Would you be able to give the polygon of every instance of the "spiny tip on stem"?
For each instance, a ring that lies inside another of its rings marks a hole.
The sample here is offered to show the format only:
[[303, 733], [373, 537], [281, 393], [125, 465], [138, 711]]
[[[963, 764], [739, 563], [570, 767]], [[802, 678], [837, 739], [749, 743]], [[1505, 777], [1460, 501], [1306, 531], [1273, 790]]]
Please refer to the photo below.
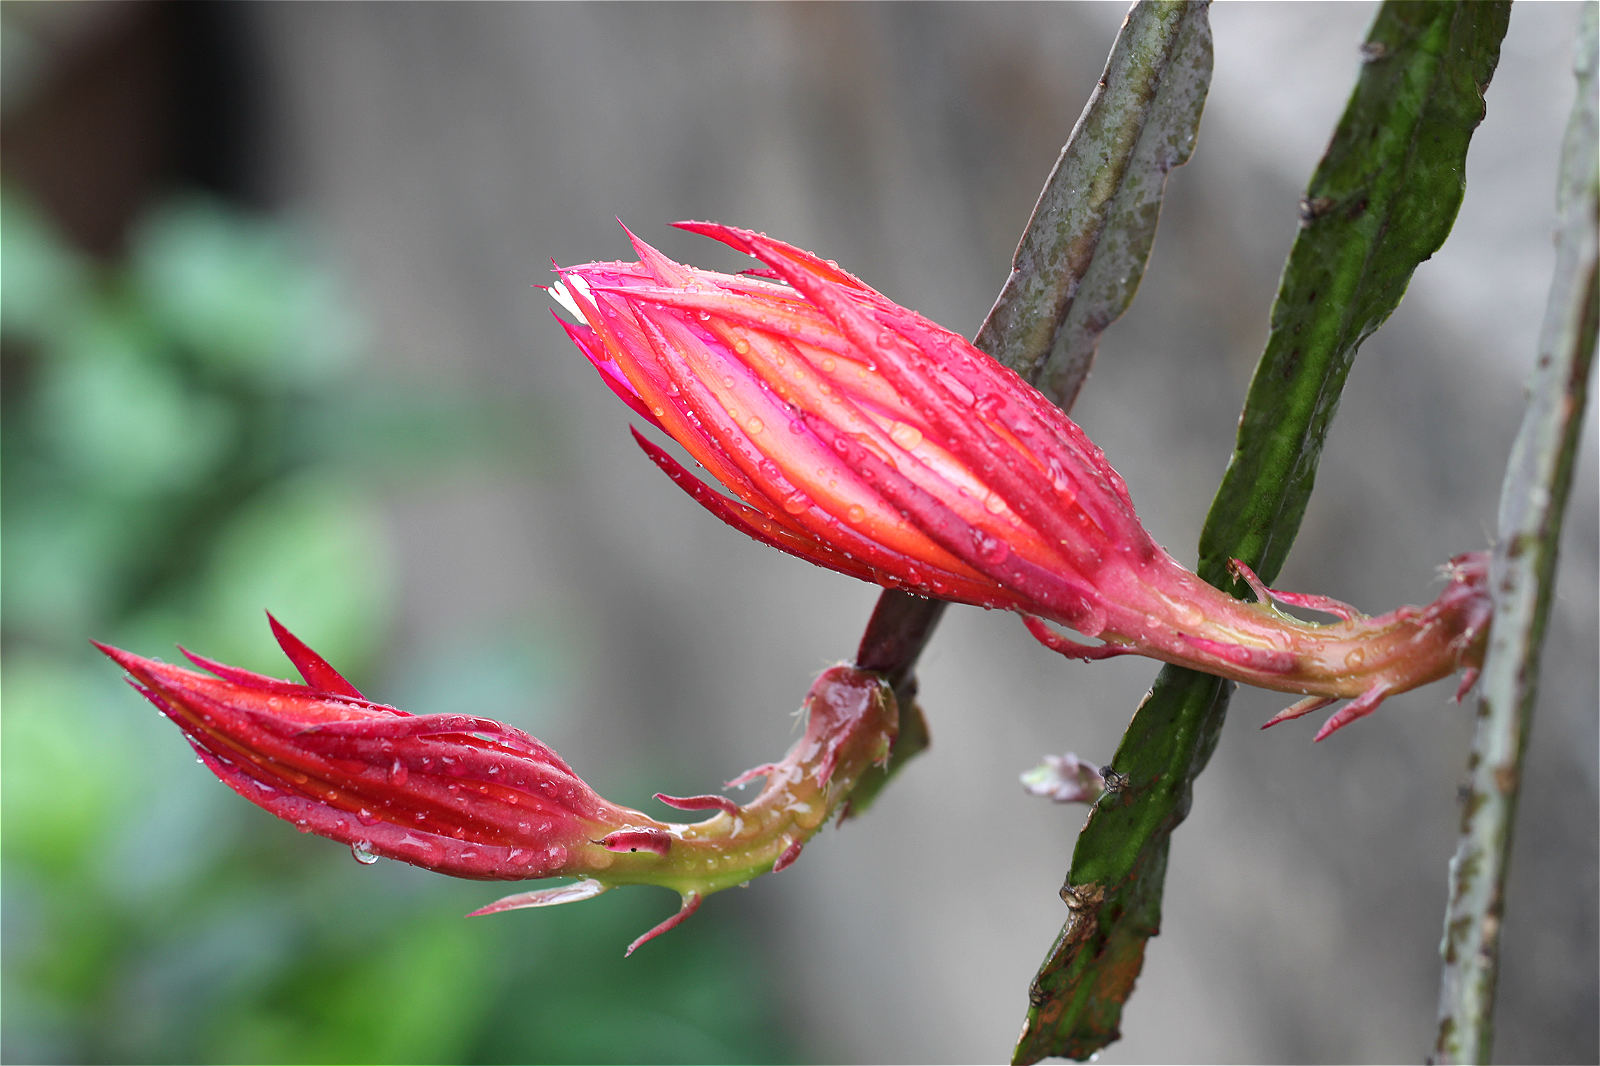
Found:
[[625, 957], [630, 957], [642, 945], [674, 928], [696, 912], [702, 900], [701, 895], [692, 892], [684, 895], [680, 909], [674, 914], [637, 938], [626, 948]]

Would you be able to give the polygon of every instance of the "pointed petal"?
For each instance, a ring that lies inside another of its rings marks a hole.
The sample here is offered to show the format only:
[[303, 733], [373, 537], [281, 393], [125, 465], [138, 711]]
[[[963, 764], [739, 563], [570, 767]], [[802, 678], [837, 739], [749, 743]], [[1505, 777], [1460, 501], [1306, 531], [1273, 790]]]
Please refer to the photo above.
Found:
[[[705, 236], [765, 261], [765, 257], [758, 249], [765, 247], [780, 247], [796, 262], [802, 264], [816, 275], [829, 281], [870, 293], [876, 292], [857, 278], [837, 266], [797, 247], [752, 231], [723, 225], [715, 222], [680, 221], [673, 224], [675, 228]], [[781, 271], [773, 271], [780, 277], [784, 276]]]
[[225, 664], [193, 652], [180, 644], [178, 650], [192, 663], [222, 679], [237, 684], [266, 691], [302, 697], [308, 694], [308, 686], [303, 683], [283, 680]]
[[629, 956], [642, 945], [677, 926], [698, 910], [702, 899], [699, 894], [691, 892], [683, 896], [682, 904], [678, 912], [643, 934], [632, 942], [625, 951], [625, 957]]
[[510, 895], [469, 913], [467, 917], [480, 916], [517, 909], [551, 906], [591, 899], [607, 891], [610, 887], [594, 879], [585, 879], [568, 884]]
[[1137, 652], [1136, 647], [1114, 644], [1088, 645], [1067, 638], [1056, 631], [1043, 619], [1030, 615], [1025, 615], [1023, 620], [1026, 627], [1033, 636], [1047, 647], [1069, 658], [1085, 661], [1100, 660]]
[[740, 810], [739, 805], [728, 797], [716, 794], [709, 794], [685, 797], [676, 797], [661, 793], [655, 793], [654, 798], [663, 803], [674, 808], [687, 811], [716, 810], [732, 815], [737, 815]]
[[725, 783], [725, 787], [731, 788], [742, 787], [760, 778], [765, 777], [774, 772], [777, 768], [774, 764], [768, 763], [748, 769]]
[[1260, 726], [1263, 730], [1286, 721], [1294, 719], [1323, 708], [1337, 702], [1336, 697], [1316, 696], [1309, 696], [1276, 713]]
[[1346, 621], [1359, 617], [1360, 613], [1350, 605], [1327, 596], [1289, 592], [1268, 588], [1248, 565], [1238, 559], [1231, 559], [1229, 565], [1230, 570], [1247, 583], [1260, 603], [1269, 604], [1275, 601], [1288, 605], [1332, 615]]
[[553, 315], [569, 337], [588, 359], [610, 391], [639, 416], [658, 428], [662, 428], [659, 421], [640, 398], [634, 386], [610, 358], [594, 331], [588, 327], [576, 325], [568, 322], [552, 311]]
[[777, 873], [791, 865], [798, 859], [804, 846], [805, 840], [794, 840], [774, 862], [772, 868], [772, 873]]
[[1383, 683], [1377, 683], [1340, 709], [1328, 719], [1313, 737], [1314, 742], [1319, 742], [1345, 726], [1373, 712], [1391, 692]]
[[314, 689], [364, 700], [360, 692], [322, 657], [297, 638], [268, 611], [269, 625], [282, 650], [303, 677], [308, 685]]

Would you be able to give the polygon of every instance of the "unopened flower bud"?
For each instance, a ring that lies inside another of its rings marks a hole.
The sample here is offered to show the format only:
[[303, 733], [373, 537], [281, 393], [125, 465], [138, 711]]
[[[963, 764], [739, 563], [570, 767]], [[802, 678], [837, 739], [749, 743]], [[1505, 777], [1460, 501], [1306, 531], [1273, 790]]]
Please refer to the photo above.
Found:
[[622, 884], [655, 884], [677, 891], [684, 901], [678, 914], [635, 941], [634, 948], [691, 914], [705, 895], [787, 866], [847, 797], [861, 773], [887, 757], [898, 719], [891, 691], [877, 676], [845, 666], [825, 671], [806, 698], [807, 731], [784, 760], [749, 771], [733, 783], [766, 777], [763, 791], [747, 805], [719, 795], [657, 798], [680, 810], [713, 812], [704, 822], [668, 823], [603, 799], [550, 748], [520, 730], [491, 719], [459, 714], [415, 715], [368, 700], [328, 663], [272, 619], [273, 632], [306, 683], [282, 681], [185, 653], [211, 675], [97, 645], [127, 672], [130, 682], [181, 729], [205, 765], [236, 793], [299, 828], [347, 844], [363, 863], [384, 856], [464, 879], [517, 880], [567, 876], [580, 881], [507, 898], [476, 913], [577, 901]]
[[[1080, 429], [1031, 385], [959, 336], [903, 308], [827, 261], [761, 234], [710, 223], [679, 224], [763, 260], [768, 269], [735, 276], [684, 266], [634, 238], [638, 260], [563, 267], [553, 293], [581, 322], [562, 325], [610, 387], [638, 415], [673, 438], [732, 495], [722, 495], [636, 431], [639, 444], [670, 478], [718, 518], [762, 542], [842, 573], [922, 595], [1022, 613], [1036, 637], [1062, 654], [1086, 659], [1133, 653], [1306, 697], [1287, 716], [1351, 697], [1318, 737], [1373, 709], [1385, 696], [1466, 669], [1469, 679], [1480, 661], [1490, 610], [1483, 556], [1461, 556], [1452, 563], [1450, 585], [1434, 604], [1369, 618], [1331, 599], [1268, 591], [1239, 563], [1239, 573], [1256, 587], [1259, 603], [1239, 602], [1180, 565], [1142, 528], [1122, 479]], [[1313, 625], [1280, 612], [1272, 601], [1339, 615], [1334, 624]], [[1101, 643], [1083, 644], [1061, 636], [1048, 623], [1066, 626]]]

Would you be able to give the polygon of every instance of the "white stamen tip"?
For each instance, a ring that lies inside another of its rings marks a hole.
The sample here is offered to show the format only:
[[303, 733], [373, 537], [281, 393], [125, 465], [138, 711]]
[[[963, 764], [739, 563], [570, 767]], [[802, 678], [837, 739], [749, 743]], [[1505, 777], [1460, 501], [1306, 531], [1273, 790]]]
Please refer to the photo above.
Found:
[[570, 277], [559, 280], [549, 287], [548, 291], [553, 299], [562, 307], [581, 321], [584, 317], [576, 301], [567, 286], [568, 282], [575, 288], [587, 295], [587, 286], [583, 283], [583, 279], [576, 277]]

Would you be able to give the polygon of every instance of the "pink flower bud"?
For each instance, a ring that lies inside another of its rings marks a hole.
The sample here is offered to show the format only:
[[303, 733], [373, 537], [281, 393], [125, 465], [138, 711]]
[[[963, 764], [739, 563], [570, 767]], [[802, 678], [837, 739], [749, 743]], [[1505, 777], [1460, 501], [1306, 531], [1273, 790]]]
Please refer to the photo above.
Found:
[[[1270, 592], [1253, 579], [1261, 602], [1243, 603], [1203, 582], [1155, 544], [1141, 525], [1122, 479], [1080, 429], [1038, 391], [965, 340], [877, 293], [830, 262], [764, 235], [710, 223], [679, 224], [763, 260], [769, 269], [738, 277], [680, 265], [634, 238], [639, 260], [562, 268], [553, 294], [583, 322], [562, 324], [611, 389], [640, 416], [672, 437], [734, 497], [717, 492], [635, 431], [640, 446], [675, 482], [718, 518], [765, 543], [845, 574], [922, 595], [1023, 613], [1036, 637], [1069, 657], [1098, 658], [1132, 652], [1273, 689], [1308, 695], [1285, 715], [1353, 697], [1320, 736], [1372, 709], [1385, 697], [1478, 663], [1490, 614], [1483, 559], [1465, 555], [1452, 563], [1451, 584], [1434, 604], [1369, 619], [1331, 599]], [[1340, 615], [1331, 626], [1306, 623], [1277, 611], [1270, 600]], [[1085, 646], [1062, 637], [1045, 623], [1059, 623], [1103, 643]]]
[[592, 841], [643, 817], [600, 799], [555, 752], [522, 731], [489, 719], [448, 714], [418, 716], [370, 701], [273, 620], [278, 641], [309, 683], [284, 682], [184, 653], [215, 677], [100, 645], [129, 675], [129, 681], [182, 730], [204, 764], [236, 793], [300, 828], [350, 845], [359, 858], [386, 856], [457, 877], [512, 880], [589, 872], [597, 847]]
[[363, 863], [382, 855], [460, 878], [513, 880], [574, 875], [580, 881], [508, 897], [474, 914], [578, 901], [623, 884], [654, 884], [674, 890], [683, 898], [679, 912], [635, 941], [630, 951], [692, 914], [706, 895], [786, 867], [847, 798], [862, 772], [888, 758], [899, 715], [889, 686], [875, 675], [840, 665], [823, 673], [806, 698], [807, 732], [782, 761], [746, 772], [729, 785], [765, 777], [763, 790], [747, 805], [716, 795], [657, 799], [677, 809], [714, 812], [706, 820], [692, 824], [666, 823], [600, 798], [553, 750], [521, 731], [487, 718], [447, 714], [417, 716], [367, 700], [328, 663], [272, 619], [278, 641], [307, 683], [282, 681], [183, 653], [215, 677], [97, 644], [128, 673], [130, 682], [182, 730], [204, 764], [239, 795], [302, 829], [347, 844]]

